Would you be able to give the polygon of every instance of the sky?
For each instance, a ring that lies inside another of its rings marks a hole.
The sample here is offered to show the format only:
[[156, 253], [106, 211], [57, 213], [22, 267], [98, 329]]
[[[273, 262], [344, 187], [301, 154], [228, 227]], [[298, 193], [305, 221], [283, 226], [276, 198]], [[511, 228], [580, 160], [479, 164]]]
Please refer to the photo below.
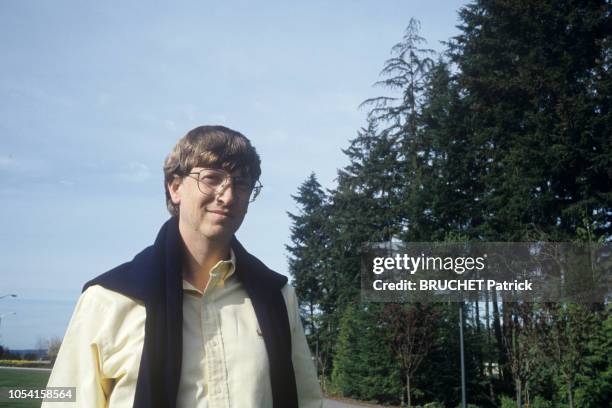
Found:
[[169, 217], [164, 204], [162, 162], [178, 139], [195, 126], [218, 123], [239, 131], [249, 137], [262, 159], [262, 193], [252, 205], [237, 236], [246, 248], [276, 271], [288, 275], [286, 246], [290, 241], [290, 221], [286, 213], [298, 211], [291, 196], [313, 170], [324, 188], [334, 188], [337, 169], [349, 163], [342, 151], [365, 123], [366, 111], [358, 107], [365, 99], [389, 93], [373, 86], [392, 46], [400, 40], [411, 17], [421, 20], [421, 34], [435, 51], [444, 51], [442, 42], [457, 34], [457, 11], [466, 1], [351, 0], [295, 2], [265, 1], [190, 2], [5, 0], [0, 3], [0, 156], [0, 269], [0, 295], [18, 294], [0, 299], [0, 344], [13, 349], [35, 348], [43, 340], [63, 335], [84, 282], [127, 260], [152, 243], [161, 224]]

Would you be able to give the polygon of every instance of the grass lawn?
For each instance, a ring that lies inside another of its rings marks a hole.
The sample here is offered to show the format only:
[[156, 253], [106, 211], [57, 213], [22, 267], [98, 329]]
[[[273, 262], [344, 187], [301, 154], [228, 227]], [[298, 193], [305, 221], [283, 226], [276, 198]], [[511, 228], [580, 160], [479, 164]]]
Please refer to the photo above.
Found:
[[[22, 389], [29, 388], [36, 388], [40, 389], [45, 388], [50, 374], [51, 373], [48, 371], [23, 370], [7, 368], [0, 368], [0, 388], [18, 388]], [[0, 401], [0, 408], [26, 408], [40, 407], [42, 400], [31, 399], [27, 400], [7, 400], [3, 391], [3, 397]]]

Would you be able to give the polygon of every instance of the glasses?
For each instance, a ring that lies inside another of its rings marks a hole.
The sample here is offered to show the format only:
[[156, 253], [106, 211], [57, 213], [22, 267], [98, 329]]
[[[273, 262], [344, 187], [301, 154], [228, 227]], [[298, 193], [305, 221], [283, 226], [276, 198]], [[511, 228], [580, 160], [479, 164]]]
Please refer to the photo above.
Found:
[[228, 186], [231, 178], [231, 183], [234, 193], [239, 201], [244, 201], [253, 202], [259, 194], [263, 186], [257, 179], [254, 183], [249, 177], [233, 176], [224, 170], [218, 169], [212, 169], [207, 168], [194, 172], [188, 173], [189, 176], [198, 181], [198, 188], [202, 194], [208, 195], [213, 194], [217, 195], [223, 193]]

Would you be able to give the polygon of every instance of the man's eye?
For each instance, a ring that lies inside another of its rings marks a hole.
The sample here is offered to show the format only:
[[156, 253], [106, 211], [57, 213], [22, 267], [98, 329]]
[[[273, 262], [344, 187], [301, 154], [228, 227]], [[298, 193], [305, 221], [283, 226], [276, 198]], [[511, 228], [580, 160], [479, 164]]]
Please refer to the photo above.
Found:
[[236, 180], [235, 181], [235, 185], [237, 188], [244, 189], [249, 189], [251, 185], [249, 181], [240, 179]]
[[202, 176], [202, 181], [212, 184], [220, 184], [223, 182], [223, 178], [217, 175], [207, 174], [206, 174]]

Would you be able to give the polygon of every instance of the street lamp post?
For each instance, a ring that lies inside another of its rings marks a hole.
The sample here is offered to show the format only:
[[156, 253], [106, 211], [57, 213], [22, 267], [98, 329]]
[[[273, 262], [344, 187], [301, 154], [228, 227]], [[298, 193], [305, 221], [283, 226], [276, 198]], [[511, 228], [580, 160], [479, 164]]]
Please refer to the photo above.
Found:
[[460, 350], [461, 388], [461, 408], [467, 408], [466, 395], [466, 375], [465, 368], [464, 345], [464, 318], [463, 314], [464, 306], [463, 300], [462, 300], [459, 307], [459, 316]]

